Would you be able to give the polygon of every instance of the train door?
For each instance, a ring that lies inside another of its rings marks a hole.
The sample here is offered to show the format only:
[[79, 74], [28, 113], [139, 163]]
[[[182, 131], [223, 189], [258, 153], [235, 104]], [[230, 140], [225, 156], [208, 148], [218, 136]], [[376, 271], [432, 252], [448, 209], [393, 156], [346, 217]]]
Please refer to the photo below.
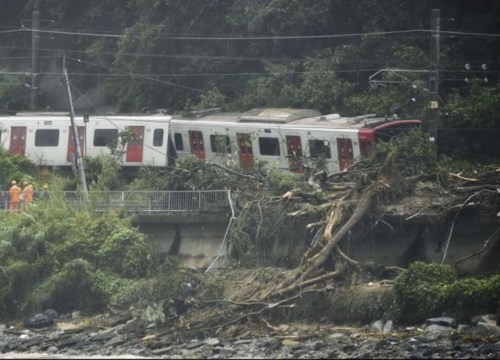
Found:
[[[75, 160], [76, 155], [75, 154], [76, 150], [74, 142], [74, 138], [73, 129], [71, 126], [69, 129], [69, 137], [67, 155], [67, 161], [72, 162], [74, 158]], [[80, 148], [80, 153], [83, 157], [84, 156], [86, 155], [84, 150], [85, 148], [85, 127], [81, 126], [78, 126], [77, 129], [78, 137]]]
[[26, 145], [26, 127], [21, 126], [21, 127], [12, 126], [11, 129], [10, 146], [9, 151], [12, 155], [13, 154], [25, 155]]
[[351, 139], [343, 138], [337, 138], [337, 145], [339, 161], [340, 169], [341, 171], [347, 168], [349, 164], [353, 159], [353, 154], [352, 141]]
[[301, 162], [302, 162], [303, 156], [300, 136], [286, 136], [288, 160], [290, 172], [295, 173], [304, 173], [304, 168]]
[[254, 161], [252, 144], [251, 139], [251, 134], [243, 133], [237, 133], [237, 138], [239, 153], [240, 167], [244, 169], [248, 169], [254, 167]]
[[144, 141], [144, 126], [131, 126], [127, 128], [132, 131], [136, 135], [134, 139], [130, 139], [127, 141], [126, 162], [139, 162], [139, 163], [143, 161]]
[[205, 153], [203, 139], [203, 135], [201, 131], [189, 131], [189, 137], [191, 149], [191, 154], [195, 156], [201, 160], [205, 161], [206, 156]]

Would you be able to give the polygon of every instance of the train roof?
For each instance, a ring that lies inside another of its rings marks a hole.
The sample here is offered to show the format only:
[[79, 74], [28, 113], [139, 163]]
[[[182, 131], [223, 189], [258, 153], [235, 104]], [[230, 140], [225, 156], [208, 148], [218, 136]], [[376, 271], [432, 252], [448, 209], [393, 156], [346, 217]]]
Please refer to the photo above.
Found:
[[174, 116], [173, 120], [184, 120], [205, 123], [229, 123], [283, 125], [290, 125], [303, 127], [334, 128], [372, 128], [398, 119], [397, 118], [377, 117], [375, 113], [352, 117], [343, 117], [338, 114], [330, 114], [324, 115], [315, 110], [309, 109], [279, 108], [257, 108], [243, 113], [211, 113], [207, 115], [189, 116]]
[[[328, 114], [324, 115], [315, 110], [309, 109], [287, 108], [255, 108], [243, 113], [239, 112], [221, 112], [218, 107], [194, 112], [189, 115], [168, 115], [163, 113], [115, 114], [89, 114], [91, 120], [100, 120], [119, 121], [123, 120], [156, 121], [176, 120], [203, 123], [216, 125], [239, 124], [260, 127], [267, 125], [271, 127], [276, 127], [289, 125], [295, 127], [347, 129], [373, 128], [399, 120], [395, 117], [376, 117], [376, 114], [368, 114], [352, 117], [343, 117], [338, 114]], [[22, 118], [26, 119], [30, 117], [34, 120], [55, 120], [59, 118], [69, 118], [69, 112], [20, 112], [9, 118]], [[78, 114], [74, 117], [80, 119], [85, 115]]]
[[[173, 116], [159, 113], [151, 114], [146, 114], [109, 114], [99, 115], [91, 114], [93, 115], [76, 114], [74, 119], [82, 120], [86, 115], [92, 120], [102, 120], [119, 121], [123, 120], [132, 121], [136, 120], [145, 121], [161, 121], [170, 120]], [[66, 121], [70, 119], [70, 114], [66, 112], [21, 112], [13, 115], [0, 116], [0, 120], [5, 119], [11, 120], [16, 119], [40, 121], [57, 120], [62, 120]]]

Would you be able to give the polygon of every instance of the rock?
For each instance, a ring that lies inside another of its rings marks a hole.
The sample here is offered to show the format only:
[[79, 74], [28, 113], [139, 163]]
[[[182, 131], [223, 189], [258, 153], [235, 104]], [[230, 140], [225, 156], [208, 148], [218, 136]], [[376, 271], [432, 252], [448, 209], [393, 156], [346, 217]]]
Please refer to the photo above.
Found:
[[478, 322], [476, 325], [477, 332], [480, 334], [489, 336], [491, 335], [496, 336], [500, 335], [500, 327], [492, 323], [488, 322]]
[[410, 338], [405, 341], [402, 342], [402, 348], [407, 350], [410, 351], [416, 351], [422, 344], [423, 343], [414, 338]]
[[216, 346], [220, 344], [220, 340], [217, 338], [209, 338], [205, 340], [204, 343], [210, 346]]
[[282, 342], [277, 339], [266, 339], [266, 340], [263, 345], [265, 347], [271, 350], [277, 350], [281, 348], [283, 344], [282, 343]]
[[497, 320], [495, 315], [491, 314], [487, 314], [485, 315], [481, 315], [475, 316], [471, 319], [471, 323], [475, 325], [479, 322], [485, 322], [497, 324]]
[[300, 345], [300, 342], [293, 340], [289, 339], [285, 339], [282, 341], [282, 345], [291, 347], [295, 346]]
[[336, 340], [346, 337], [346, 335], [341, 333], [332, 333], [334, 334], [330, 334], [328, 337], [329, 340]]
[[325, 343], [322, 341], [318, 341], [314, 343], [313, 348], [316, 351], [323, 349], [325, 347]]
[[25, 327], [30, 328], [41, 328], [50, 326], [54, 324], [54, 322], [53, 318], [43, 313], [38, 313], [31, 318], [25, 322]]
[[71, 317], [73, 320], [77, 320], [81, 318], [81, 312], [79, 311], [74, 311], [73, 313], [72, 311]]
[[127, 340], [121, 336], [119, 335], [118, 335], [114, 337], [113, 338], [106, 342], [106, 346], [109, 346], [114, 347], [118, 345], [120, 345], [126, 342]]
[[452, 332], [452, 329], [449, 327], [436, 324], [432, 324], [428, 326], [427, 326], [425, 330], [426, 333], [443, 333], [448, 334]]
[[56, 346], [52, 345], [53, 346], [49, 346], [49, 348], [47, 348], [46, 352], [50, 354], [57, 353], [59, 350]]
[[44, 311], [44, 314], [48, 317], [54, 320], [55, 318], [56, 320], [59, 316], [56, 310], [52, 309], [48, 309]]
[[426, 322], [429, 326], [430, 325], [434, 324], [448, 327], [454, 327], [455, 323], [455, 321], [453, 318], [449, 317], [438, 317], [436, 318], [430, 318], [426, 320]]
[[457, 332], [461, 333], [466, 332], [471, 330], [473, 328], [469, 325], [465, 324], [459, 324], [457, 328]]
[[394, 321], [390, 320], [388, 321], [387, 321], [382, 330], [383, 333], [386, 334], [391, 333], [393, 330], [393, 322]]
[[384, 324], [383, 320], [376, 320], [370, 327], [370, 329], [378, 332], [382, 332], [383, 330]]
[[126, 333], [143, 334], [145, 330], [145, 325], [143, 321], [139, 318], [134, 318], [132, 319], [127, 321], [126, 323], [122, 325], [117, 329], [117, 333], [121, 334]]

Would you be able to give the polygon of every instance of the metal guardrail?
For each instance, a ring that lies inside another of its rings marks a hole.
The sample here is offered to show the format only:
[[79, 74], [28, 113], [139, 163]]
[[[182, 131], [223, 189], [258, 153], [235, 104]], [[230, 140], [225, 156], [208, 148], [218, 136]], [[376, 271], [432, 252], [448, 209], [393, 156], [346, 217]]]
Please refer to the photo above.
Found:
[[[83, 209], [88, 208], [99, 212], [113, 210], [117, 210], [142, 214], [166, 214], [195, 213], [214, 214], [231, 212], [230, 194], [228, 190], [201, 190], [199, 191], [90, 191], [88, 201], [85, 201], [84, 193], [67, 191], [61, 192], [36, 192], [33, 203], [36, 204], [47, 199], [59, 199], [63, 201], [70, 207], [76, 209]], [[0, 211], [8, 211], [9, 197], [8, 192], [4, 191], [0, 193]], [[19, 209], [22, 211], [22, 204]]]

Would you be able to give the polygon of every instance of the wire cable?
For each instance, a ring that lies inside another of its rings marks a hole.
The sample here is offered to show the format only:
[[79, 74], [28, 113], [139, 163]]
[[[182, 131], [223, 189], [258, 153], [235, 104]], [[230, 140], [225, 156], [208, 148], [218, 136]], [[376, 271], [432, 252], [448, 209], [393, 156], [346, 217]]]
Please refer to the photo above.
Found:
[[[435, 30], [423, 29], [412, 29], [410, 30], [380, 31], [361, 33], [336, 34], [314, 35], [295, 35], [273, 36], [246, 36], [224, 35], [202, 36], [176, 35], [161, 34], [163, 33], [152, 34], [166, 39], [177, 40], [191, 40], [218, 41], [244, 41], [267, 40], [273, 41], [280, 40], [294, 40], [327, 39], [353, 37], [390, 35], [397, 34], [402, 34], [423, 33], [434, 34]], [[141, 34], [118, 34], [76, 31], [50, 30], [25, 28], [26, 29], [9, 30], [1, 31], [0, 34], [4, 33], [21, 32], [34, 32], [52, 34], [71, 35], [95, 37], [114, 38], [141, 37]], [[490, 33], [481, 33], [452, 31], [440, 31], [440, 35], [452, 35], [488, 37], [500, 37], [500, 34]]]

